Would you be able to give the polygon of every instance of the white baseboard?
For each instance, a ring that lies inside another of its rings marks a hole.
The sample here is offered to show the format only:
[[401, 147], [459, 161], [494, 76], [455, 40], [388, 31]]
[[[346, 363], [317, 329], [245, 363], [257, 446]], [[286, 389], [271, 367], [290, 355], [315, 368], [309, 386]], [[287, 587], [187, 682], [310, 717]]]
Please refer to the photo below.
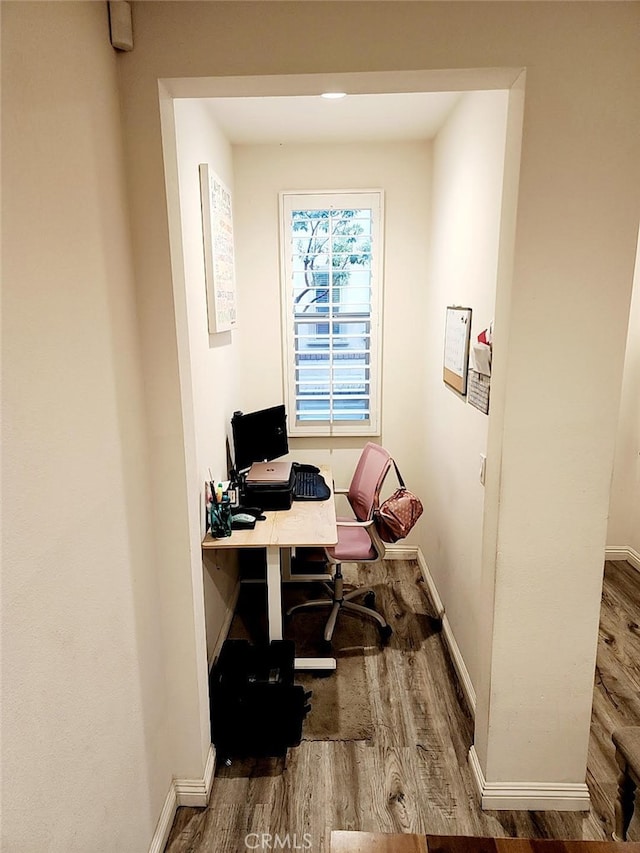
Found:
[[419, 549], [416, 547], [411, 547], [400, 545], [394, 545], [390, 544], [385, 546], [385, 555], [384, 559], [395, 560], [413, 560], [418, 559]]
[[625, 546], [613, 546], [605, 548], [605, 558], [608, 560], [624, 560], [630, 563], [636, 570], [640, 571], [640, 553], [631, 547]]
[[495, 783], [486, 781], [474, 746], [471, 746], [468, 757], [470, 768], [483, 810], [570, 811], [588, 811], [590, 807], [590, 798], [586, 783], [510, 782]]
[[174, 784], [178, 806], [202, 807], [208, 804], [215, 771], [215, 761], [216, 755], [214, 746], [210, 745], [208, 756], [205, 766], [203, 779], [174, 779]]
[[[149, 853], [163, 853], [175, 816], [178, 806], [204, 807], [208, 804], [215, 771], [215, 765], [216, 755], [214, 746], [210, 745], [202, 779], [173, 779], [171, 786], [164, 803], [149, 849]], [[224, 620], [208, 662], [209, 672], [220, 652], [222, 645], [228, 634], [240, 592], [241, 585], [239, 580], [235, 587], [228, 605]]]
[[627, 560], [636, 570], [640, 571], [640, 553], [634, 549], [630, 548], [627, 551]]
[[471, 714], [475, 719], [476, 705], [476, 693], [468, 671], [446, 614], [442, 615], [442, 632], [454, 665], [457, 675]]
[[450, 623], [446, 615], [444, 606], [438, 592], [434, 581], [422, 552], [418, 551], [417, 558], [421, 572], [430, 596], [438, 615], [442, 620], [442, 632], [470, 711], [475, 717], [476, 701], [476, 693], [471, 679]]
[[165, 848], [174, 819], [177, 807], [177, 800], [175, 786], [172, 782], [159, 818], [156, 827], [149, 849], [149, 853], [163, 853]]
[[202, 779], [173, 779], [160, 815], [149, 849], [149, 853], [163, 853], [175, 816], [178, 806], [204, 807], [208, 804], [215, 771], [215, 765], [216, 755], [214, 746], [210, 745]]
[[418, 563], [424, 580], [428, 590], [429, 596], [436, 610], [438, 617], [443, 618], [445, 610], [442, 600], [439, 595], [433, 578], [430, 572], [423, 554], [419, 549], [417, 555]]

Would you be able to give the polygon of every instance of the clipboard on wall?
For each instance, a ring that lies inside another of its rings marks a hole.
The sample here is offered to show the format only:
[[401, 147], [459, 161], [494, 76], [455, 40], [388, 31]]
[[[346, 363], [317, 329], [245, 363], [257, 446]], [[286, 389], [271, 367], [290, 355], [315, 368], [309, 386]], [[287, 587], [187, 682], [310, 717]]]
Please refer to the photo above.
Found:
[[448, 306], [446, 311], [443, 378], [444, 382], [460, 394], [464, 396], [467, 392], [467, 383], [472, 309], [455, 306]]

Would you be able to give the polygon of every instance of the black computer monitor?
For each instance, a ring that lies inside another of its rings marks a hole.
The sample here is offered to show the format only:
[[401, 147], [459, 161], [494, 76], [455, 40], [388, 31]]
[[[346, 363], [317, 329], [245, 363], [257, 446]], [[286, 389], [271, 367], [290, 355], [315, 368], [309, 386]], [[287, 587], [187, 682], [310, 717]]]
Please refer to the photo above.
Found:
[[288, 453], [288, 444], [285, 405], [280, 405], [249, 413], [235, 412], [231, 420], [234, 451], [234, 466], [238, 473], [248, 468], [255, 462], [272, 460]]

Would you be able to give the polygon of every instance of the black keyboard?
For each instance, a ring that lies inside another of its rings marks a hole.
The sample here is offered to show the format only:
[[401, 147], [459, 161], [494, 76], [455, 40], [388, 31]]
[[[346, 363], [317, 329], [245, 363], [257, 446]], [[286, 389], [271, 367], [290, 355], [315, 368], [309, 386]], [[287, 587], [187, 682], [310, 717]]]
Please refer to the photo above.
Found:
[[293, 494], [294, 500], [327, 500], [330, 496], [330, 490], [323, 478], [320, 474], [307, 471], [297, 471], [295, 474], [294, 493]]

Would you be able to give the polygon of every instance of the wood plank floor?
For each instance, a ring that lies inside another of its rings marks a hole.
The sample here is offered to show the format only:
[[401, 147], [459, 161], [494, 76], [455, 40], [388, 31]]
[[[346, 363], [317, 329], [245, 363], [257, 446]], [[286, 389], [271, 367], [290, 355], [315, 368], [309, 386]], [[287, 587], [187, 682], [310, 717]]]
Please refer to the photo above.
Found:
[[363, 566], [358, 569], [359, 582], [374, 585], [380, 605], [395, 630], [388, 648], [378, 648], [376, 627], [362, 621], [366, 674], [375, 728], [373, 741], [347, 742], [330, 741], [306, 742], [289, 751], [287, 761], [271, 759], [238, 762], [218, 769], [207, 809], [179, 808], [166, 848], [167, 853], [237, 853], [244, 850], [247, 833], [289, 834], [289, 846], [310, 838], [312, 853], [329, 853], [330, 831], [340, 829], [373, 832], [597, 840], [610, 839], [616, 776], [610, 733], [619, 724], [640, 722], [640, 574], [625, 563], [606, 564], [588, 775], [593, 804], [589, 813], [533, 812], [481, 812], [466, 759], [473, 735], [473, 723], [463, 699], [416, 562], [389, 561], [378, 567]]
[[[640, 725], [640, 573], [625, 561], [606, 562], [600, 622], [588, 762], [587, 781], [591, 796], [593, 812], [606, 816], [608, 830], [612, 828], [617, 775], [611, 733], [616, 728], [623, 725]], [[629, 840], [640, 841], [640, 832], [637, 828], [638, 822], [635, 817], [629, 832]]]

